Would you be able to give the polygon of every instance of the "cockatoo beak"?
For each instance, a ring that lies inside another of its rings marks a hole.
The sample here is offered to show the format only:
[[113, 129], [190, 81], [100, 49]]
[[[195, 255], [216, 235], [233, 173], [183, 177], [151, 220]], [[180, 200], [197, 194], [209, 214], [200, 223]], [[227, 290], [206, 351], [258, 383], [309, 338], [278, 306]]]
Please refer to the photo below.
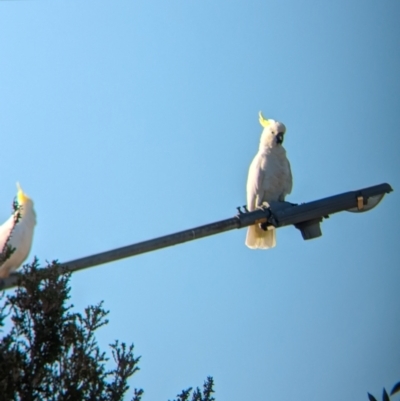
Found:
[[284, 139], [284, 133], [278, 133], [276, 137], [276, 141], [278, 144], [282, 144]]

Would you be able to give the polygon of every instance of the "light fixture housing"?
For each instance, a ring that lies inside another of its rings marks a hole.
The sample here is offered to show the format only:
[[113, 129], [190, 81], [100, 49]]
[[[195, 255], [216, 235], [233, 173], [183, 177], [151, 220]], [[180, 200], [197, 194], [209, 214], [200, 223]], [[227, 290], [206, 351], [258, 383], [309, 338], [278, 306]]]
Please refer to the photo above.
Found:
[[378, 205], [384, 197], [385, 193], [377, 195], [371, 196], [364, 201], [362, 207], [357, 207], [359, 206], [346, 210], [353, 213], [360, 213], [368, 211], [372, 209]]
[[368, 211], [377, 206], [383, 198], [385, 194], [394, 191], [389, 184], [385, 183], [355, 191], [348, 192], [311, 202], [296, 205], [288, 202], [271, 202], [266, 210], [270, 212], [270, 216], [267, 217], [265, 225], [277, 228], [289, 225], [293, 225], [301, 231], [304, 240], [316, 238], [322, 235], [320, 226], [320, 222], [331, 214], [343, 211], [348, 211], [356, 213]]

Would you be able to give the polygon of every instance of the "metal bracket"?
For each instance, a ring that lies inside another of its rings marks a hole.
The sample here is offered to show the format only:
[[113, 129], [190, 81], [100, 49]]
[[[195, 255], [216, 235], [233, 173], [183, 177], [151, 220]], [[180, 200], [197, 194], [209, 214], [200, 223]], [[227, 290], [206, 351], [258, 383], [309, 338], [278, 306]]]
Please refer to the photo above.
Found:
[[357, 209], [359, 210], [363, 210], [364, 208], [364, 200], [363, 196], [358, 196], [357, 199]]
[[239, 214], [243, 214], [243, 213], [240, 206], [235, 208], [238, 210], [238, 214], [241, 215]]

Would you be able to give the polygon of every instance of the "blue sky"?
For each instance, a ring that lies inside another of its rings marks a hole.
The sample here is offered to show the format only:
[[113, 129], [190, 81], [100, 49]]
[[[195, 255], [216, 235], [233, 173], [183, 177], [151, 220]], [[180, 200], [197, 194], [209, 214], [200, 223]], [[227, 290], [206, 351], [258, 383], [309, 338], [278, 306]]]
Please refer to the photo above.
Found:
[[266, 117], [283, 121], [287, 127], [285, 145], [294, 175], [294, 189], [288, 201], [303, 202], [388, 181], [395, 190], [376, 209], [364, 214], [339, 213], [322, 223], [323, 237], [305, 242], [293, 227], [278, 230], [278, 247], [268, 251], [251, 251], [244, 246], [245, 230], [238, 230], [76, 273], [72, 279], [72, 301], [78, 311], [103, 299], [110, 312], [110, 323], [97, 336], [103, 349], [115, 339], [135, 343], [136, 355], [142, 355], [140, 372], [129, 383], [145, 390], [144, 400], [169, 400], [186, 387], [201, 385], [208, 374], [214, 376], [217, 400], [367, 399], [367, 391], [380, 396], [384, 386], [389, 388], [400, 379], [399, 246], [399, 177], [400, 53], [399, 2], [363, 0], [330, 2], [304, 1], [127, 1], [0, 1], [0, 101], [1, 163], [0, 220], [8, 218], [17, 180], [35, 201], [38, 223], [30, 259], [66, 261], [234, 216], [236, 206], [243, 205], [248, 167], [257, 150], [261, 131], [257, 114], [261, 109]]

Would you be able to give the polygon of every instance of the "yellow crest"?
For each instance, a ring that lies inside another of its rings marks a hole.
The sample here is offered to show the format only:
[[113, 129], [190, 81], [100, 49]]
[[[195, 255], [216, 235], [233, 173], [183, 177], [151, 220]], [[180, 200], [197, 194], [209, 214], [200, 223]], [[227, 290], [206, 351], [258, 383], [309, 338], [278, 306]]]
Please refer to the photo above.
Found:
[[266, 127], [270, 124], [269, 120], [264, 118], [261, 111], [259, 111], [259, 121], [262, 127], [263, 125], [264, 129]]
[[19, 183], [17, 181], [17, 187], [18, 191], [17, 194], [17, 198], [18, 202], [20, 205], [25, 203], [28, 198], [29, 200], [29, 198], [23, 191]]

